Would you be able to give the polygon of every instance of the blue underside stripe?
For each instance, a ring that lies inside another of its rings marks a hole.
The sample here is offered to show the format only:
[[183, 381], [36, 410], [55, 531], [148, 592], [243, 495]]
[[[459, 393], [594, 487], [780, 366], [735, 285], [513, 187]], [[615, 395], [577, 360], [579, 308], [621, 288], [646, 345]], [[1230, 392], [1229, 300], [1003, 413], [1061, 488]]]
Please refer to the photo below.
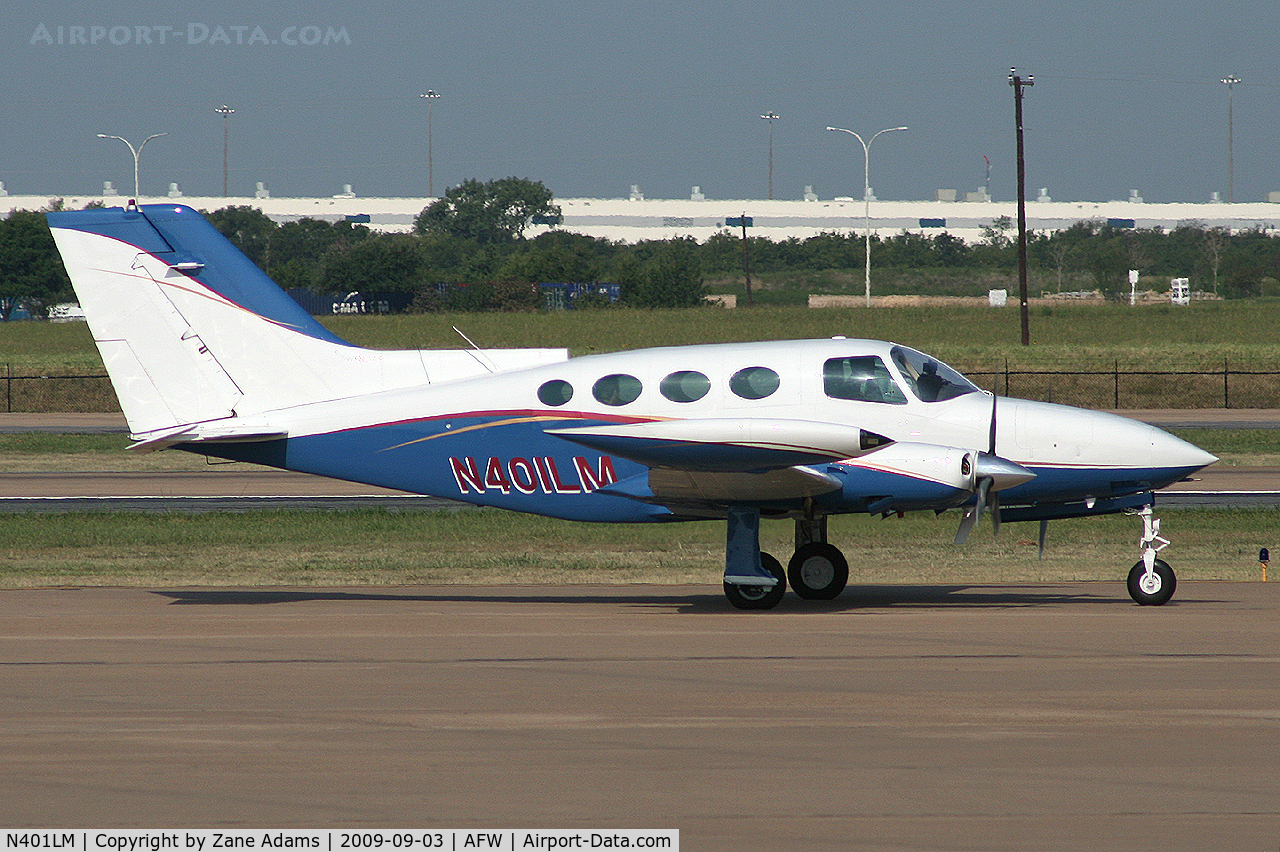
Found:
[[[604, 418], [578, 419], [570, 413], [549, 416], [544, 412], [514, 410], [450, 415], [259, 443], [184, 446], [191, 451], [484, 505], [577, 520], [621, 522], [678, 519], [679, 505], [666, 509], [626, 497], [624, 488], [597, 494], [602, 487], [646, 474], [645, 466], [572, 444], [545, 432], [572, 420], [578, 425], [604, 425]], [[834, 464], [820, 467], [844, 481], [843, 489], [815, 498], [819, 510], [829, 513], [863, 512], [873, 503], [888, 511], [942, 508], [971, 500], [970, 492], [916, 477]], [[1094, 471], [1036, 467], [1037, 479], [1000, 493], [1003, 506], [1078, 502], [1088, 497], [1107, 498], [1151, 491], [1151, 482], [1166, 484], [1185, 475], [1181, 470], [1141, 469]], [[781, 500], [766, 508], [797, 509], [801, 501]]]

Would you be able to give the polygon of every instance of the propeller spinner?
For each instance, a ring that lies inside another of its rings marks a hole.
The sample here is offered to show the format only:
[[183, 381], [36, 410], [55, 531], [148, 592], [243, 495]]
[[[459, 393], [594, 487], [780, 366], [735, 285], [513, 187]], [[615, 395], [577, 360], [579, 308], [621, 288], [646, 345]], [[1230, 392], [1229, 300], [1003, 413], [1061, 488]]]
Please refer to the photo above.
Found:
[[1028, 469], [996, 454], [997, 404], [998, 396], [993, 393], [989, 437], [989, 452], [978, 454], [973, 466], [973, 473], [977, 498], [975, 505], [966, 509], [956, 534], [955, 544], [963, 544], [985, 510], [990, 506], [994, 530], [998, 535], [1000, 523], [999, 491], [1024, 483], [1035, 477], [1034, 473]]

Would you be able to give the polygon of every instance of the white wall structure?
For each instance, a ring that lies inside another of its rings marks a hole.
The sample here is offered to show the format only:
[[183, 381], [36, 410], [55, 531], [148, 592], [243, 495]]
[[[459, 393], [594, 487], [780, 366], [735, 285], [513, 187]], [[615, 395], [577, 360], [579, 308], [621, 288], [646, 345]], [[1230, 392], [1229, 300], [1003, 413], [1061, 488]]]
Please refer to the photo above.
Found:
[[[563, 215], [563, 230], [627, 242], [690, 236], [702, 241], [725, 229], [725, 218], [746, 215], [754, 221], [747, 234], [779, 241], [794, 237], [802, 239], [824, 232], [863, 233], [865, 208], [862, 199], [819, 200], [702, 199], [556, 198]], [[1174, 228], [1183, 223], [1235, 229], [1261, 229], [1274, 234], [1280, 226], [1280, 203], [1145, 203], [1130, 200], [1103, 202], [1028, 202], [1027, 223], [1032, 231], [1054, 231], [1088, 219], [1132, 220], [1136, 228]], [[308, 216], [334, 222], [351, 215], [369, 215], [369, 227], [381, 232], [409, 232], [414, 219], [433, 199], [353, 197], [279, 198], [263, 197], [182, 197], [181, 204], [209, 211], [232, 205], [256, 207], [279, 223]], [[918, 201], [877, 201], [870, 202], [872, 232], [887, 238], [905, 230], [930, 235], [945, 231], [970, 243], [981, 241], [983, 228], [1002, 216], [1016, 222], [1015, 202]], [[51, 195], [0, 195], [0, 217], [18, 209], [39, 210], [59, 196], [68, 209], [77, 209], [95, 201], [121, 207], [125, 197]], [[550, 229], [546, 226], [531, 226], [525, 236], [533, 236]], [[164, 197], [139, 199], [145, 204], [169, 201]]]

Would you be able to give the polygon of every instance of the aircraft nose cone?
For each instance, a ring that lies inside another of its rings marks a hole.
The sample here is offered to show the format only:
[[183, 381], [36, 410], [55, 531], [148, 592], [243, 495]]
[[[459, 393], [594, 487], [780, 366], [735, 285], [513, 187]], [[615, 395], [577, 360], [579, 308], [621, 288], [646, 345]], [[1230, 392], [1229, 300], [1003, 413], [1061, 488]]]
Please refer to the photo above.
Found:
[[974, 470], [975, 481], [990, 477], [992, 481], [991, 490], [996, 491], [1014, 487], [1035, 478], [1036, 474], [1027, 468], [1008, 459], [982, 452], [978, 454]]
[[1210, 465], [1218, 461], [1217, 457], [1184, 440], [1153, 426], [1151, 430], [1151, 448], [1153, 460], [1165, 467], [1186, 468], [1190, 472]]
[[1006, 404], [1002, 398], [999, 409], [1000, 425], [998, 448], [1008, 456], [1018, 452], [1020, 461], [1115, 469], [1129, 468], [1150, 471], [1155, 480], [1178, 479], [1217, 461], [1216, 457], [1190, 443], [1145, 422], [1111, 413], [1025, 400], [1011, 400]]

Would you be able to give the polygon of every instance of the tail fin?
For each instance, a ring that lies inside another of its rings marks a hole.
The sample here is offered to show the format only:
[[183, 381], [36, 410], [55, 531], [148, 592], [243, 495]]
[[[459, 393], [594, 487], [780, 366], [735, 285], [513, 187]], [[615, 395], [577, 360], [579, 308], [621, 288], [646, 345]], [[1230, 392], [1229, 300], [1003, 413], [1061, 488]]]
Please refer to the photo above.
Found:
[[[190, 426], [269, 412], [300, 405], [479, 374], [486, 371], [469, 352], [372, 351], [353, 346], [328, 332], [194, 210], [180, 205], [132, 205], [128, 207], [48, 213], [49, 224], [134, 437], [145, 442]], [[564, 350], [526, 350], [521, 358], [499, 359], [504, 367], [565, 359]], [[223, 422], [220, 430], [235, 435], [234, 424]]]

